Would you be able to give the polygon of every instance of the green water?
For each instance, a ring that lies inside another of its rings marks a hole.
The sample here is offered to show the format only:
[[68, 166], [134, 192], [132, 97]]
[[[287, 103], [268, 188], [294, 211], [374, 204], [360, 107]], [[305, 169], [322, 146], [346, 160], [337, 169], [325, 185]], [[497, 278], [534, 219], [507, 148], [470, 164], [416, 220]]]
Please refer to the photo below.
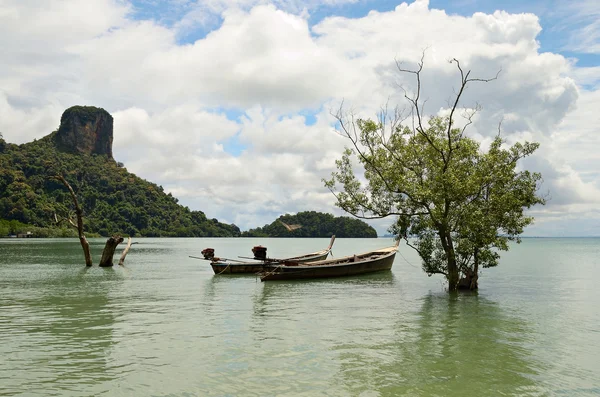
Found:
[[[600, 239], [584, 239], [527, 239], [503, 256], [500, 267], [482, 272], [479, 294], [448, 295], [440, 278], [426, 276], [420, 269], [416, 254], [403, 245], [391, 272], [346, 279], [262, 283], [253, 276], [214, 276], [206, 262], [189, 258], [208, 246], [215, 248], [217, 256], [249, 256], [252, 245], [265, 244], [271, 257], [290, 256], [324, 248], [330, 239], [138, 239], [128, 255], [125, 268], [85, 268], [78, 240], [0, 240], [0, 396], [49, 396], [535, 396], [600, 396]], [[390, 239], [337, 239], [334, 257], [390, 245]], [[96, 263], [104, 241], [91, 240]]]

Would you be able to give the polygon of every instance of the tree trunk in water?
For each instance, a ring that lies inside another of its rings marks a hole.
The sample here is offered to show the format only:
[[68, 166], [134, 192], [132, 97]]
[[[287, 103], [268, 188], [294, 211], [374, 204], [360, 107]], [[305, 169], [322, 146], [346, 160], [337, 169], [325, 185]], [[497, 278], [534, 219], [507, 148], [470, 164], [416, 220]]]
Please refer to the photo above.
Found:
[[478, 274], [476, 273], [474, 273], [473, 278], [472, 276], [469, 288], [471, 290], [477, 290], [478, 288]]
[[470, 271], [466, 274], [465, 274], [463, 278], [461, 278], [458, 284], [458, 289], [461, 290], [469, 290], [473, 291], [478, 289], [478, 285], [477, 281], [478, 279], [478, 275], [471, 271]]
[[474, 264], [473, 269], [467, 268], [464, 272], [464, 277], [460, 279], [458, 288], [461, 290], [469, 290], [473, 291], [478, 289], [478, 272], [479, 260], [478, 253], [479, 249], [475, 248], [474, 253]]
[[[53, 178], [57, 179], [68, 189], [74, 204], [77, 220], [77, 224], [78, 236], [83, 249], [85, 258], [86, 266], [91, 267], [93, 264], [89, 244], [84, 234], [83, 225], [83, 212], [79, 204], [75, 193], [73, 189], [66, 179], [61, 175], [57, 175]], [[69, 218], [69, 221], [72, 225], [72, 222]]]
[[448, 289], [450, 292], [458, 290], [459, 280], [459, 271], [456, 262], [455, 256], [453, 255], [448, 257]]
[[85, 236], [81, 236], [79, 237], [84, 253], [85, 261], [87, 267], [91, 267], [93, 264], [89, 244]]
[[445, 228], [444, 231], [440, 234], [442, 245], [446, 253], [447, 259], [447, 270], [448, 288], [449, 292], [456, 291], [458, 287], [459, 281], [459, 270], [456, 261], [456, 256], [454, 250], [452, 238], [449, 233], [445, 232]]
[[[75, 193], [73, 189], [66, 179], [61, 175], [56, 175], [50, 178], [59, 180], [69, 191], [74, 204], [77, 220], [77, 225], [75, 225], [71, 219], [67, 219], [72, 226], [77, 227], [79, 239], [84, 252], [86, 266], [90, 267], [93, 265], [89, 243], [84, 234], [83, 215], [83, 211], [79, 204]], [[102, 267], [113, 267], [113, 258], [116, 247], [124, 240], [121, 236], [115, 235], [107, 240], [101, 259], [99, 266]], [[123, 252], [118, 265], [123, 265], [126, 256], [132, 244], [130, 236], [129, 238], [127, 246]], [[58, 224], [58, 218], [55, 213], [55, 218]]]
[[113, 267], [113, 258], [116, 247], [124, 240], [121, 236], [116, 235], [111, 237], [107, 241], [104, 249], [102, 255], [99, 265], [101, 267]]
[[128, 242], [125, 249], [123, 251], [118, 264], [121, 266], [125, 266], [124, 265], [125, 258], [132, 244], [132, 240], [131, 237], [128, 237]]
[[479, 259], [478, 254], [479, 250], [477, 247], [474, 252], [474, 265], [473, 274], [470, 281], [469, 288], [470, 290], [474, 290], [478, 289], [478, 273]]

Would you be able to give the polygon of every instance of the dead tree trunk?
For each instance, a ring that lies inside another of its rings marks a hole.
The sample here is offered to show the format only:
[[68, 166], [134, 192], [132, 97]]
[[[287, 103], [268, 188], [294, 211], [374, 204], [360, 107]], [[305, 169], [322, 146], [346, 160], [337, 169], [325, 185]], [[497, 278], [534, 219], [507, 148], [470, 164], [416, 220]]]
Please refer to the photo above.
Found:
[[128, 237], [128, 242], [125, 249], [123, 251], [120, 258], [119, 263], [120, 266], [124, 266], [124, 264], [125, 258], [132, 244], [132, 240], [131, 237]]
[[[62, 175], [57, 175], [52, 178], [59, 180], [69, 191], [74, 204], [77, 220], [77, 225], [75, 225], [71, 219], [67, 219], [70, 224], [77, 227], [79, 238], [84, 252], [85, 262], [88, 267], [93, 265], [89, 244], [84, 234], [83, 227], [83, 212], [78, 202], [75, 192], [71, 186]], [[99, 265], [101, 267], [113, 267], [113, 258], [116, 247], [125, 239], [118, 235], [114, 235], [107, 240]], [[119, 265], [123, 265], [126, 256], [131, 244], [131, 237], [119, 261]]]
[[119, 244], [124, 240], [122, 236], [114, 235], [107, 240], [99, 265], [101, 267], [113, 267], [113, 258], [115, 250], [118, 244]]
[[[76, 196], [71, 186], [62, 175], [56, 175], [55, 178], [62, 182], [65, 187], [69, 190], [71, 197], [74, 203], [77, 221], [78, 236], [84, 252], [85, 262], [88, 267], [93, 265], [89, 244], [84, 234], [83, 227], [83, 213]], [[68, 220], [73, 226], [73, 223], [71, 219]]]

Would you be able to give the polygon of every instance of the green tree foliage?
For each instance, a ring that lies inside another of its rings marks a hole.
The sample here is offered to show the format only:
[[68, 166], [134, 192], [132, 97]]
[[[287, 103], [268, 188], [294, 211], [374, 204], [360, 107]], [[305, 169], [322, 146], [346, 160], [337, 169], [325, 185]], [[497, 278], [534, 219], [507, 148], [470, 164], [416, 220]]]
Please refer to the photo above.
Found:
[[[241, 233], [245, 237], [328, 237], [335, 235], [338, 237], [347, 237], [362, 238], [366, 237], [373, 238], [378, 237], [375, 229], [361, 220], [348, 217], [335, 217], [330, 214], [311, 211], [307, 211], [291, 215], [287, 214], [281, 216], [270, 224]], [[301, 225], [301, 227], [294, 230], [290, 231], [284, 226], [284, 223], [288, 225]]]
[[[29, 224], [25, 224], [15, 220], [4, 220], [0, 219], [0, 238], [14, 235], [25, 234], [29, 232], [36, 237], [77, 237], [77, 231], [72, 228], [68, 228], [66, 225], [61, 227], [40, 227]], [[90, 237], [98, 237], [98, 235], [90, 232]]]
[[11, 234], [12, 234], [10, 222], [6, 220], [0, 220], [0, 237], [5, 237]]
[[[491, 81], [470, 78], [470, 72], [464, 73], [458, 61], [454, 60], [461, 74], [461, 85], [448, 117], [433, 117], [425, 121], [420, 113], [423, 107], [420, 101], [420, 74], [423, 64], [414, 72], [419, 86], [415, 97], [408, 97], [414, 117], [410, 127], [402, 124], [400, 115], [389, 118], [383, 113], [378, 121], [364, 120], [348, 121], [341, 113], [337, 116], [342, 130], [352, 143], [352, 148], [347, 148], [337, 163], [338, 170], [325, 183], [336, 196], [338, 206], [357, 217], [374, 218], [397, 216], [397, 221], [390, 230], [404, 240], [421, 255], [423, 270], [428, 274], [442, 274], [447, 278], [449, 291], [461, 288], [476, 289], [479, 269], [498, 265], [499, 250], [508, 250], [511, 239], [519, 242], [518, 237], [534, 218], [525, 215], [524, 210], [536, 204], [543, 204], [544, 200], [536, 195], [541, 175], [524, 170], [517, 171], [518, 160], [532, 154], [539, 147], [537, 143], [517, 143], [507, 148], [499, 133], [486, 151], [482, 150], [480, 143], [464, 135], [474, 113], [466, 115], [466, 126], [457, 128], [453, 118], [461, 96], [468, 83], [474, 81]], [[356, 156], [363, 167], [366, 186], [355, 176], [352, 161]]]
[[179, 236], [240, 236], [239, 227], [207, 219], [202, 211], [193, 211], [178, 204], [176, 198], [169, 194], [165, 194], [162, 187], [142, 179], [130, 173], [121, 165], [104, 155], [86, 155], [66, 153], [56, 150], [52, 137], [54, 133], [44, 138], [22, 145], [7, 144], [0, 138], [0, 219], [12, 220], [38, 228], [38, 235], [49, 234], [41, 229], [56, 228], [55, 214], [59, 217], [67, 217], [72, 213], [73, 203], [66, 188], [59, 182], [49, 177], [58, 174], [63, 175], [72, 186], [84, 211], [86, 233], [97, 233], [104, 236], [116, 233], [130, 235], [174, 237]]

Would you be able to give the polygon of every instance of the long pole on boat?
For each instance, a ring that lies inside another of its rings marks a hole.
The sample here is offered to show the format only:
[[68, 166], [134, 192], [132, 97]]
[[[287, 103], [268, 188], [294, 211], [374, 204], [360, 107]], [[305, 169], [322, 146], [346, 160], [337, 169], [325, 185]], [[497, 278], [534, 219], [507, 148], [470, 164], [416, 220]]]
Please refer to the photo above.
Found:
[[[228, 262], [226, 261], [233, 262], [238, 262], [242, 263], [243, 262], [233, 259], [231, 259], [219, 257], [220, 258], [215, 258], [218, 259], [218, 262]], [[189, 255], [188, 257], [195, 259], [205, 260], [209, 261], [214, 262], [214, 260], [210, 258], [208, 258], [193, 256]]]

